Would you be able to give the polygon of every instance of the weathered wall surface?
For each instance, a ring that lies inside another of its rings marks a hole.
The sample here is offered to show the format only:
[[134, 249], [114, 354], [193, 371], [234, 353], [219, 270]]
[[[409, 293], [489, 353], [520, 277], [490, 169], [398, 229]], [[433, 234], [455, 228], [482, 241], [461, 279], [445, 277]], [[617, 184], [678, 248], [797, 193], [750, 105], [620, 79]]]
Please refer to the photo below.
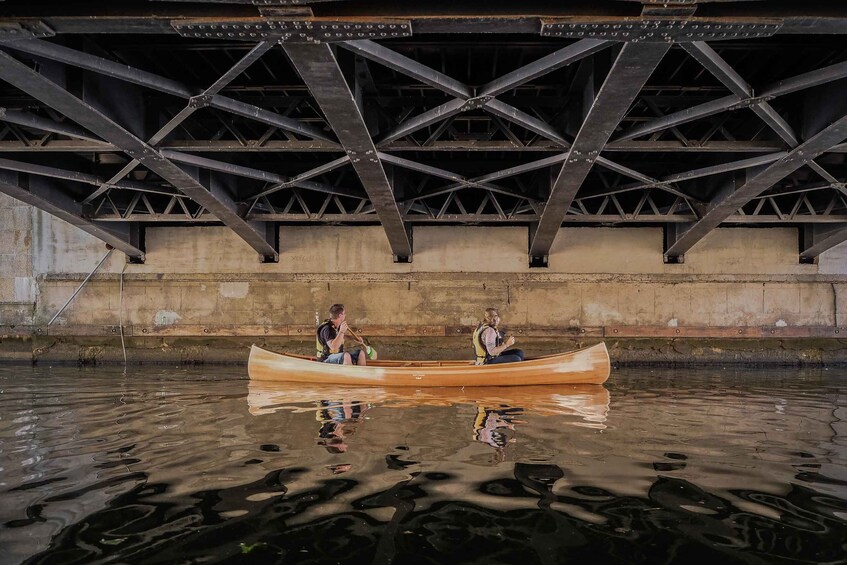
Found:
[[[423, 352], [433, 347], [447, 355], [467, 353], [467, 332], [487, 306], [500, 306], [504, 321], [532, 351], [547, 352], [561, 347], [561, 340], [578, 342], [615, 338], [695, 339], [828, 338], [838, 343], [847, 303], [847, 250], [837, 247], [822, 256], [818, 265], [799, 265], [796, 229], [718, 229], [689, 252], [683, 265], [663, 264], [661, 228], [564, 228], [552, 249], [547, 270], [528, 268], [526, 228], [418, 227], [414, 230], [414, 262], [395, 265], [381, 227], [281, 227], [281, 255], [279, 264], [261, 264], [253, 251], [225, 227], [147, 229], [147, 262], [141, 265], [126, 264], [123, 255], [116, 251], [49, 329], [45, 326], [106, 252], [104, 245], [72, 227], [39, 212], [22, 215], [15, 245], [7, 255], [26, 258], [3, 263], [2, 308], [28, 303], [35, 335], [102, 337], [100, 341], [122, 330], [127, 338], [160, 340], [157, 344], [193, 336], [263, 337], [308, 351], [316, 310], [323, 316], [329, 303], [345, 302], [351, 323], [385, 344], [396, 343], [399, 354], [405, 343]], [[36, 285], [9, 286], [6, 280], [36, 280]], [[25, 219], [33, 217], [29, 233]]]
[[32, 261], [32, 220], [33, 208], [5, 195], [0, 194], [0, 325], [31, 324], [36, 290]]

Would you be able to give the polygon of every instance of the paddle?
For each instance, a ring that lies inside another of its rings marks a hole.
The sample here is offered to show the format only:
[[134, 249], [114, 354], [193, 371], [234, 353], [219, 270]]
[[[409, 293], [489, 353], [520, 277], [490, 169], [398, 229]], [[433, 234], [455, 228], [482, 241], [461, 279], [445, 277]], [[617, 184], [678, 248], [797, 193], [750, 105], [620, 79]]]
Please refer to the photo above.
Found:
[[[365, 350], [368, 359], [372, 360], [376, 360], [378, 355], [375, 349], [369, 345], [365, 344], [366, 349]], [[364, 341], [348, 326], [347, 330], [351, 335], [352, 337], [358, 341]]]

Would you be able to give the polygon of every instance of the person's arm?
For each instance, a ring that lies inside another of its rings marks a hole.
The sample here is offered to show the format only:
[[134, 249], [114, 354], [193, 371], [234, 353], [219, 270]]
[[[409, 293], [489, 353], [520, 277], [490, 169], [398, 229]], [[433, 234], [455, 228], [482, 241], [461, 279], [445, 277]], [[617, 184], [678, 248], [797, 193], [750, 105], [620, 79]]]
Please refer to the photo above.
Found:
[[331, 350], [335, 351], [339, 351], [343, 345], [345, 336], [344, 331], [346, 328], [346, 326], [343, 322], [341, 327], [339, 327], [338, 332], [335, 338], [330, 342], [330, 346]]
[[514, 337], [508, 337], [501, 346], [496, 346], [497, 332], [493, 328], [489, 327], [483, 331], [483, 342], [488, 352], [492, 357], [496, 357], [512, 345], [514, 344]]
[[322, 331], [323, 339], [330, 351], [330, 353], [334, 353], [338, 352], [343, 345], [344, 339], [344, 334], [340, 327], [335, 338], [330, 340], [329, 335], [331, 334], [331, 330], [329, 326], [326, 326]]

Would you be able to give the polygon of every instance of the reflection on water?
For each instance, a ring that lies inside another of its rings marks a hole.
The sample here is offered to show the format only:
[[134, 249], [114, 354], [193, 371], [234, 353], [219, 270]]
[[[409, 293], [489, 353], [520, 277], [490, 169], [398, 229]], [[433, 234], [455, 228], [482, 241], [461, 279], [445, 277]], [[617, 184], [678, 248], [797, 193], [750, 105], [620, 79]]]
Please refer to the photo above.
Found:
[[694, 562], [847, 562], [847, 372], [617, 371], [605, 386], [438, 389], [344, 388], [251, 384], [242, 376], [243, 370], [142, 371], [6, 368], [0, 374], [0, 563], [111, 562], [169, 563], [198, 561], [400, 563], [486, 562], [556, 563], [578, 559], [615, 563]]
[[[523, 414], [570, 416], [560, 420], [561, 425], [578, 425], [603, 429], [609, 405], [609, 393], [605, 387], [596, 385], [527, 386], [515, 388], [509, 387], [480, 387], [416, 389], [381, 387], [356, 387], [306, 386], [283, 383], [249, 382], [248, 404], [250, 413], [258, 416], [286, 410], [301, 411], [304, 404], [316, 406], [316, 419], [321, 422], [318, 445], [322, 445], [331, 453], [345, 453], [348, 449], [346, 436], [353, 434], [367, 411], [377, 405], [385, 409], [407, 409], [424, 406], [455, 406], [474, 410], [473, 417], [468, 419], [469, 437], [496, 448], [501, 461], [506, 444], [516, 442], [513, 432], [516, 424], [526, 424]], [[334, 473], [350, 471], [350, 464], [333, 466]]]

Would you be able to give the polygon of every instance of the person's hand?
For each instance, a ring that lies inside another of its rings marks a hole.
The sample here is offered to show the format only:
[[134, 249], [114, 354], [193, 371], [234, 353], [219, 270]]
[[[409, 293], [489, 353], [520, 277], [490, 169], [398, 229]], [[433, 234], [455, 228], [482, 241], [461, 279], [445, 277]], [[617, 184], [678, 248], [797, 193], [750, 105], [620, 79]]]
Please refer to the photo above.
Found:
[[364, 341], [362, 337], [361, 336], [357, 336], [355, 339], [359, 344], [364, 346]]
[[346, 333], [348, 329], [348, 325], [346, 321], [345, 320], [339, 327], [339, 332], [340, 334], [344, 334]]
[[514, 336], [511, 336], [507, 339], [506, 344], [508, 346], [514, 345], [515, 341], [515, 340]]

